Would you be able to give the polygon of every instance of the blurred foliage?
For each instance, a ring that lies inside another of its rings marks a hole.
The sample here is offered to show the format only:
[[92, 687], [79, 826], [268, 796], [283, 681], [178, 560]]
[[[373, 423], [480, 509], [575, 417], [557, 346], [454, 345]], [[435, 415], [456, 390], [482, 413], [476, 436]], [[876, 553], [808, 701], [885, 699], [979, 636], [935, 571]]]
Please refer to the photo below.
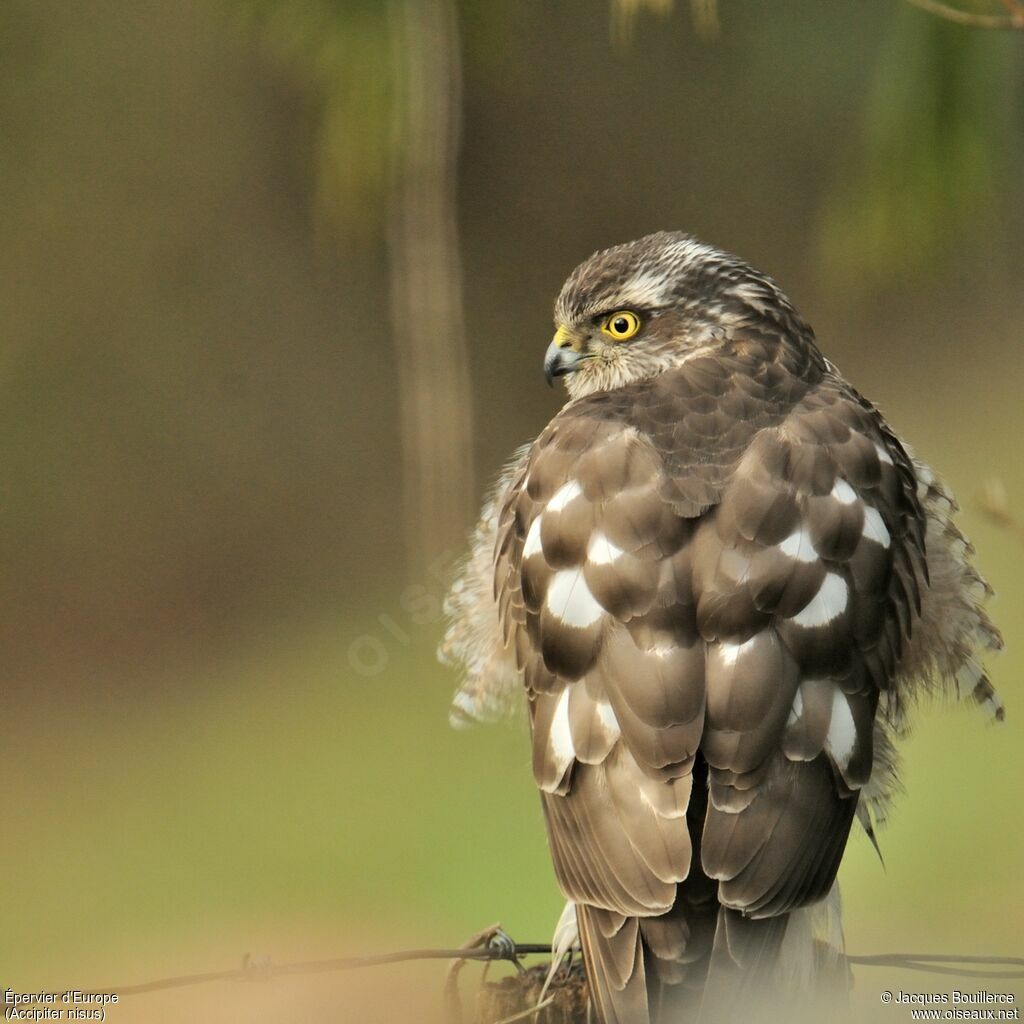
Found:
[[903, 6], [898, 8], [877, 65], [858, 135], [844, 146], [847, 170], [827, 200], [822, 221], [822, 248], [828, 269], [847, 287], [877, 286], [931, 270], [956, 245], [978, 240], [997, 227], [993, 222], [1001, 194], [1007, 189], [1020, 147], [1012, 128], [1016, 114], [1019, 39], [1008, 33], [976, 31]]
[[314, 197], [318, 221], [343, 236], [366, 237], [379, 222], [398, 137], [394, 128], [397, 91], [389, 37], [389, 3], [384, 0], [227, 0], [245, 24], [259, 32], [272, 56], [297, 77], [315, 113]]
[[[966, 227], [982, 230], [996, 208], [995, 198], [1012, 172], [1016, 150], [1006, 145], [1014, 119], [1019, 57], [1010, 34], [973, 31], [894, 3], [891, 29], [877, 58], [871, 90], [855, 138], [836, 142], [844, 157], [839, 175], [825, 195], [820, 224], [820, 245], [826, 269], [846, 287], [868, 287], [927, 270], [960, 240]], [[228, 0], [246, 22], [258, 29], [273, 56], [300, 78], [316, 115], [314, 187], [318, 222], [341, 234], [365, 237], [379, 217], [400, 136], [394, 129], [400, 92], [396, 85], [389, 20], [395, 16], [387, 0]], [[611, 0], [613, 38], [628, 45], [641, 12], [669, 16], [675, 0]], [[697, 34], [709, 41], [721, 34], [719, 0], [690, 0], [691, 17]], [[462, 13], [476, 25], [508, 17], [498, 6], [463, 0]]]
[[[1015, 119], [1019, 57], [1011, 34], [964, 31], [963, 26], [895, 4], [892, 29], [878, 58], [873, 85], [855, 139], [838, 145], [848, 154], [845, 169], [826, 196], [821, 218], [820, 241], [825, 269], [841, 285], [856, 292], [930, 270], [963, 236], [964, 229], [991, 229], [998, 194], [1006, 185], [1021, 147], [1007, 144]], [[675, 0], [612, 0], [614, 34], [628, 41], [636, 15], [645, 10], [664, 15], [672, 10]], [[720, 33], [718, 0], [691, 0], [691, 13], [697, 33], [709, 41]]]
[[[612, 26], [613, 34], [618, 40], [627, 41], [632, 37], [633, 24], [637, 16], [645, 10], [657, 14], [666, 15], [673, 10], [675, 0], [612, 0]], [[710, 40], [716, 38], [720, 32], [719, 13], [719, 0], [689, 0], [692, 21], [695, 29], [702, 38]]]
[[[245, 949], [278, 961], [375, 952], [420, 945], [456, 945], [497, 918], [520, 942], [546, 941], [562, 907], [545, 850], [542, 814], [530, 773], [528, 743], [523, 722], [452, 732], [437, 700], [451, 679], [434, 661], [427, 632], [401, 645], [377, 624], [389, 647], [384, 671], [360, 675], [335, 629], [269, 636], [232, 662], [203, 669], [188, 692], [127, 710], [113, 698], [95, 700], [60, 732], [60, 755], [28, 766], [29, 746], [53, 729], [43, 709], [19, 719], [2, 807], [11, 834], [0, 852], [0, 871], [19, 882], [6, 893], [0, 962], [15, 987], [142, 981], [162, 975], [232, 967]], [[852, 952], [915, 947], [969, 953], [1013, 952], [1021, 919], [1018, 860], [1022, 839], [1019, 814], [992, 816], [994, 807], [1014, 807], [1021, 751], [1012, 728], [987, 729], [973, 707], [935, 710], [906, 746], [908, 796], [899, 799], [892, 822], [880, 836], [886, 870], [863, 835], [854, 833], [841, 871]], [[246, 993], [232, 988], [218, 1017], [205, 989], [155, 998], [178, 1006], [177, 1020], [310, 1020], [299, 1007], [238, 1014]], [[436, 965], [420, 981], [418, 1021], [434, 1020], [444, 968]], [[382, 1008], [355, 1018], [339, 1012], [352, 978], [328, 978], [329, 1019], [391, 1020]], [[119, 1007], [115, 1022], [163, 1020], [146, 995]], [[971, 799], [964, 764], [993, 766], [983, 799]], [[859, 988], [876, 991], [901, 977], [897, 972], [864, 971]], [[311, 982], [282, 978], [271, 987], [301, 1003]], [[378, 983], [402, 985], [406, 967], [381, 968]]]
[[[28, 985], [56, 983], [52, 967], [118, 981], [144, 978], [150, 954], [183, 937], [187, 948], [213, 920], [238, 928], [238, 947], [224, 947], [218, 956], [238, 954], [270, 921], [274, 959], [288, 960], [295, 952], [279, 945], [287, 920], [336, 923], [335, 951], [397, 941], [403, 925], [429, 921], [425, 944], [456, 944], [501, 913], [507, 926], [520, 936], [543, 936], [562, 905], [552, 879], [520, 888], [513, 903], [494, 896], [535, 873], [546, 857], [540, 806], [528, 771], [519, 770], [525, 753], [524, 724], [456, 733], [448, 725], [439, 692], [449, 687], [449, 673], [435, 662], [430, 632], [420, 631], [407, 647], [389, 635], [385, 671], [357, 672], [335, 625], [300, 636], [273, 635], [231, 663], [203, 670], [187, 694], [128, 711], [108, 699], [94, 699], [61, 738], [62, 757], [40, 762], [30, 772], [21, 756], [5, 776], [4, 821], [16, 830], [0, 851], [0, 872], [19, 881], [4, 894], [5, 929], [0, 937], [4, 981]], [[46, 713], [40, 709], [21, 720], [21, 736], [48, 729]], [[102, 914], [103, 927], [85, 941], [87, 921]], [[9, 755], [26, 753], [20, 742], [7, 745]], [[129, 950], [122, 936], [135, 936]]]
[[338, 239], [368, 241], [379, 235], [385, 196], [391, 332], [402, 439], [403, 536], [410, 565], [425, 566], [440, 551], [462, 540], [465, 519], [473, 513], [475, 490], [470, 463], [472, 398], [467, 367], [461, 275], [461, 255], [456, 216], [456, 166], [462, 114], [461, 51], [456, 12], [452, 0], [394, 0], [341, 4], [327, 0], [236, 0], [282, 61], [304, 76], [316, 114], [315, 204], [319, 221]]
[[[318, 222], [342, 236], [366, 237], [381, 216], [389, 179], [403, 139], [394, 124], [406, 112], [395, 109], [402, 94], [397, 82], [392, 23], [396, 16], [392, 0], [227, 0], [242, 22], [259, 33], [271, 55], [296, 76], [306, 93], [315, 117], [314, 187]], [[630, 40], [636, 16], [644, 10], [665, 16], [673, 10], [674, 0], [611, 0], [613, 37], [623, 42]], [[718, 0], [690, 0], [694, 28], [703, 38], [712, 39], [719, 34]], [[462, 0], [460, 13], [479, 27], [483, 21], [501, 25], [508, 16], [498, 5]]]
[[622, 44], [631, 40], [636, 19], [643, 12], [648, 11], [658, 15], [664, 16], [673, 10], [674, 0], [611, 0], [611, 30], [614, 38]]

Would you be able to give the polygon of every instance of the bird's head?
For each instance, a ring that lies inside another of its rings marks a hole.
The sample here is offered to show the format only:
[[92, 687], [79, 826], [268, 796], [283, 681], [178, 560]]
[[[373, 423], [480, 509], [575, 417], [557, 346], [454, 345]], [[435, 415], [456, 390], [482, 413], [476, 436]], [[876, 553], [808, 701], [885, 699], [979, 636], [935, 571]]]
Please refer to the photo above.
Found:
[[572, 271], [555, 304], [555, 335], [545, 354], [544, 371], [549, 383], [564, 376], [571, 396], [578, 397], [647, 379], [678, 365], [694, 355], [731, 342], [737, 327], [762, 320], [801, 333], [809, 331], [772, 281], [732, 255], [717, 250], [682, 233], [661, 232], [596, 253]]

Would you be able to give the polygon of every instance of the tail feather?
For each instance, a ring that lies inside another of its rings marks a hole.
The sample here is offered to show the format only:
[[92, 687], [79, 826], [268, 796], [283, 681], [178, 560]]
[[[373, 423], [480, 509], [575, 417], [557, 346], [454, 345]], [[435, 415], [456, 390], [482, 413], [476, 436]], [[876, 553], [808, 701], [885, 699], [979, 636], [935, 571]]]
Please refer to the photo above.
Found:
[[[579, 904], [576, 913], [595, 1017], [604, 1024], [732, 1024], [736, 1021], [755, 1020], [760, 1024], [791, 1024], [795, 1019], [813, 1021], [829, 1018], [849, 993], [850, 977], [846, 959], [838, 888], [835, 884], [825, 899], [779, 916], [755, 919], [720, 904], [679, 900], [670, 913], [653, 918], [628, 918], [600, 908]], [[798, 1008], [805, 1016], [793, 1017]]]
[[719, 911], [713, 951], [697, 1024], [724, 1024], [739, 1020], [765, 1020], [765, 1008], [779, 1004], [775, 997], [780, 982], [778, 965], [790, 915], [758, 919], [746, 917], [740, 912], [723, 906]]
[[809, 1022], [835, 1018], [837, 1009], [848, 996], [850, 983], [841, 918], [839, 891], [836, 884], [825, 899], [781, 916], [757, 919], [745, 917], [741, 912], [723, 907], [719, 913], [714, 949], [697, 1024], [730, 1024], [735, 1021], [754, 1020], [761, 1024], [792, 1024], [796, 1020]]
[[591, 996], [602, 1024], [646, 1024], [650, 1019], [645, 961], [638, 919], [624, 917], [603, 909], [581, 904], [577, 906], [577, 918]]
[[712, 953], [718, 904], [714, 896], [714, 884], [708, 880], [694, 876], [682, 887], [675, 906], [668, 914], [640, 921], [647, 967], [648, 997], [651, 1021], [666, 1024], [694, 1020], [698, 1011]]
[[696, 893], [682, 892], [673, 909], [662, 915], [643, 918], [628, 918], [600, 908], [578, 904], [577, 915], [581, 943], [597, 1019], [604, 1024], [672, 1024], [696, 1019], [714, 940], [717, 901], [705, 899], [703, 889], [698, 886]]

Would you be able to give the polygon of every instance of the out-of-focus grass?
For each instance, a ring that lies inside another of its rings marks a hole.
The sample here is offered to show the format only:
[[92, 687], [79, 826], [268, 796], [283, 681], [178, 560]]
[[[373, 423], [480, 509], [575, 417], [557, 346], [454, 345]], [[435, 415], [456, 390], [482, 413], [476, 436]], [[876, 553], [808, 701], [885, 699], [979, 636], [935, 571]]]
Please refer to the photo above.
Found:
[[[423, 944], [450, 945], [497, 918], [525, 942], [545, 939], [559, 909], [522, 727], [514, 724], [453, 733], [444, 718], [452, 679], [432, 661], [433, 628], [418, 628], [408, 645], [392, 642], [385, 671], [366, 678], [353, 671], [346, 652], [353, 633], [333, 624], [327, 629], [258, 640], [240, 658], [198, 669], [203, 687], [176, 688], [170, 679], [153, 703], [93, 703], [72, 715], [16, 710], [5, 736], [8, 779], [2, 795], [6, 837], [0, 871], [18, 883], [6, 892], [0, 954], [5, 983], [22, 988], [130, 982], [159, 974], [231, 967], [243, 951], [270, 953], [277, 960]], [[1011, 952], [1018, 941], [1024, 886], [1018, 867], [1021, 838], [1016, 794], [1024, 764], [1012, 707], [1009, 726], [988, 728], [972, 708], [928, 709], [905, 752], [907, 795], [881, 838], [888, 868], [883, 870], [863, 837], [853, 839], [843, 871], [849, 944], [857, 952], [895, 949]], [[401, 988], [414, 976], [430, 992], [442, 975], [391, 967]], [[1020, 621], [1019, 597], [1000, 606], [1005, 622]], [[860, 972], [864, 992], [882, 984], [877, 972]], [[305, 980], [276, 982], [304, 994]], [[231, 989], [216, 996], [217, 1005], [231, 1003]], [[315, 986], [329, 1004], [331, 989]]]
[[[428, 641], [391, 652], [387, 673], [363, 679], [349, 667], [343, 629], [334, 633], [260, 644], [240, 662], [202, 669], [203, 686], [178, 689], [169, 680], [158, 703], [128, 707], [95, 704], [67, 718], [27, 711], [8, 724], [5, 758], [12, 767], [2, 797], [7, 840], [0, 855], [0, 873], [18, 883], [6, 893], [0, 955], [5, 980], [23, 987], [133, 980], [137, 964], [164, 961], [166, 973], [231, 966], [248, 946], [225, 945], [220, 963], [188, 961], [189, 946], [211, 947], [211, 936], [224, 935], [226, 943], [294, 931], [298, 922], [325, 935], [336, 929], [338, 947], [416, 944], [453, 945], [499, 916], [517, 936], [547, 935], [560, 907], [546, 861], [540, 807], [529, 775], [527, 742], [521, 725], [458, 733], [447, 727], [446, 708], [451, 681], [434, 662]], [[279, 962], [291, 958], [291, 949], [268, 949]]]

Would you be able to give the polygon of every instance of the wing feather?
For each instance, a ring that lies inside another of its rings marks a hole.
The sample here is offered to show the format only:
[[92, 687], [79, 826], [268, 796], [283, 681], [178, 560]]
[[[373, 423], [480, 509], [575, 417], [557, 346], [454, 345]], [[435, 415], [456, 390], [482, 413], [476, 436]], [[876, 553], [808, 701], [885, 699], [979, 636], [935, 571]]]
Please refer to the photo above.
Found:
[[662, 983], [696, 986], [716, 956], [777, 946], [785, 926], [747, 933], [741, 919], [780, 918], [830, 893], [863, 788], [891, 771], [891, 745], [878, 706], [892, 716], [910, 687], [910, 674], [897, 672], [904, 654], [989, 700], [991, 689], [971, 653], [979, 643], [998, 647], [998, 635], [976, 601], [964, 605], [940, 659], [927, 660], [917, 635], [938, 633], [929, 579], [972, 580], [938, 486], [920, 489], [920, 473], [879, 414], [812, 352], [788, 353], [797, 362], [765, 361], [762, 339], [752, 335], [743, 351], [696, 359], [655, 379], [572, 402], [553, 420], [513, 475], [496, 520], [495, 589], [502, 628], [522, 671], [529, 699], [534, 761], [556, 874], [566, 897], [578, 904], [583, 947], [603, 1020], [630, 1020], [664, 998]]

